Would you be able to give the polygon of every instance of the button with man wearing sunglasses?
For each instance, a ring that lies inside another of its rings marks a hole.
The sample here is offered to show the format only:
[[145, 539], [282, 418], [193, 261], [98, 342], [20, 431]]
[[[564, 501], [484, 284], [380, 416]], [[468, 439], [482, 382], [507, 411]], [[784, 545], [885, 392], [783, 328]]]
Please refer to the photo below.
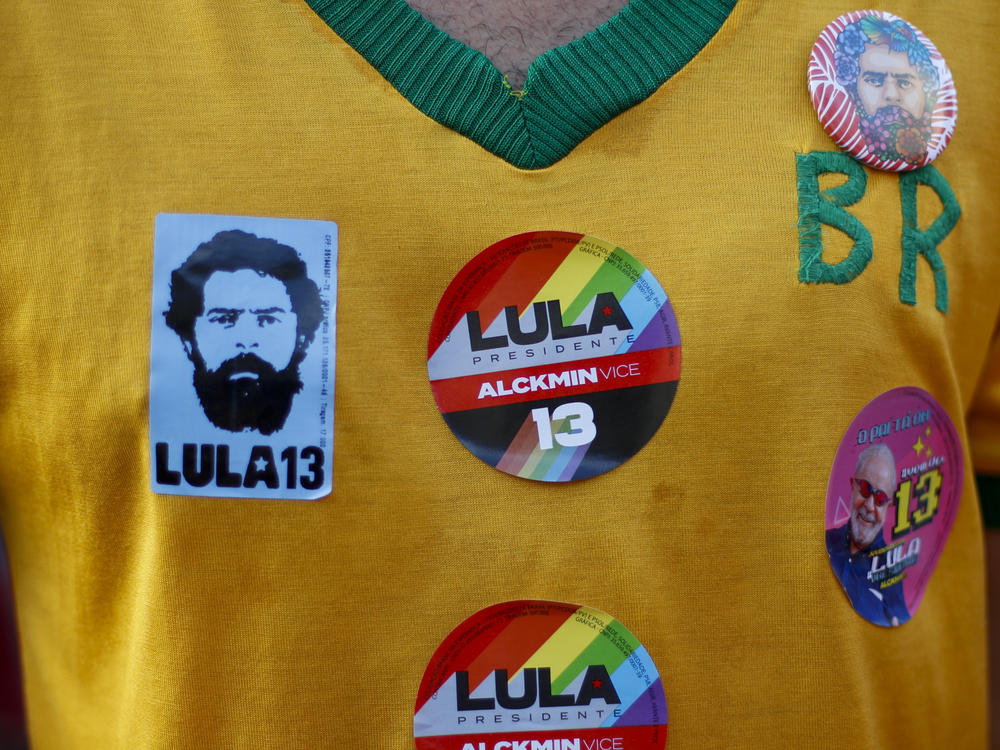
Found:
[[871, 622], [884, 626], [896, 626], [908, 620], [910, 616], [905, 603], [901, 585], [892, 585], [882, 588], [871, 576], [879, 561], [878, 551], [885, 546], [882, 530], [885, 518], [897, 484], [896, 464], [891, 450], [885, 444], [876, 443], [863, 450], [858, 458], [854, 474], [850, 480], [851, 490], [850, 518], [844, 525], [827, 531], [826, 540], [832, 567], [856, 611]]

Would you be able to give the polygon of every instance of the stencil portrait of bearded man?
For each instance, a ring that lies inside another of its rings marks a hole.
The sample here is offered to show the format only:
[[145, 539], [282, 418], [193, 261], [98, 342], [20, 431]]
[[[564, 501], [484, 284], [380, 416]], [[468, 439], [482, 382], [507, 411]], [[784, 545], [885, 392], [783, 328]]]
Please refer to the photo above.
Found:
[[283, 428], [294, 397], [303, 387], [298, 368], [324, 314], [316, 284], [306, 276], [306, 266], [292, 247], [234, 229], [216, 234], [211, 241], [201, 244], [183, 264], [172, 273], [170, 306], [165, 313], [166, 324], [178, 334], [194, 369], [194, 388], [206, 416], [215, 426], [232, 432], [257, 431], [266, 436]]

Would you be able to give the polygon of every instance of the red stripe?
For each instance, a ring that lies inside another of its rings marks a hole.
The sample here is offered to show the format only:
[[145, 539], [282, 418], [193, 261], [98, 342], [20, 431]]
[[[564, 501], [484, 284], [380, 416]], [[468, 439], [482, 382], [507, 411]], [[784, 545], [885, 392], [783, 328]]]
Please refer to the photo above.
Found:
[[[497, 731], [486, 733], [424, 737], [415, 737], [417, 750], [462, 750], [469, 742], [476, 750], [480, 750], [480, 742], [485, 750], [509, 750], [515, 741], [535, 740], [543, 744], [546, 740], [577, 739], [582, 750], [662, 750], [666, 743], [668, 727], [664, 724], [655, 726], [631, 726], [588, 729], [569, 729], [546, 731], [516, 732]], [[551, 716], [558, 716], [561, 711], [556, 709], [546, 709]], [[525, 714], [530, 713], [541, 714], [540, 708], [519, 712]], [[565, 711], [573, 718], [577, 709], [572, 708]], [[563, 743], [552, 743], [557, 750], [562, 750]], [[474, 721], [474, 715], [468, 717], [470, 723]], [[618, 744], [612, 741], [618, 737]], [[485, 721], [491, 721], [489, 715]]]
[[538, 649], [577, 611], [576, 607], [550, 605], [548, 613], [516, 618], [468, 667], [470, 689], [479, 684], [496, 669], [506, 669], [509, 677], [513, 676]]
[[475, 309], [482, 299], [519, 256], [513, 253], [508, 254], [484, 272], [481, 256], [499, 254], [493, 249], [499, 244], [509, 245], [513, 247], [527, 246], [536, 233], [530, 232], [495, 243], [478, 254], [461, 269], [448, 286], [435, 313], [430, 332], [428, 346], [428, 359], [444, 340], [467, 310]]
[[499, 315], [506, 306], [517, 305], [519, 315], [525, 311], [531, 301], [575, 247], [581, 235], [572, 235], [568, 237], [552, 237], [546, 233], [537, 233], [533, 238], [533, 244], [551, 242], [554, 246], [541, 251], [529, 252], [521, 254], [501, 279], [482, 299], [476, 308], [468, 304], [467, 310], [478, 309], [483, 329]]
[[[445, 413], [553, 398], [674, 381], [680, 377], [680, 346], [560, 363], [431, 381], [431, 387], [440, 410]], [[597, 382], [530, 391], [530, 377], [551, 374], [557, 375], [575, 370], [597, 368]], [[498, 395], [479, 398], [484, 383], [488, 383]], [[516, 384], [524, 393], [511, 393], [518, 378], [525, 378]]]
[[[507, 668], [512, 676], [510, 664], [516, 662], [518, 668], [579, 608], [554, 602], [524, 600], [499, 604], [485, 609], [470, 617], [454, 630], [436, 650], [424, 675], [418, 693], [416, 708], [417, 712], [455, 671], [470, 671], [470, 686], [474, 687], [494, 669]], [[540, 613], [526, 616], [527, 611]], [[468, 637], [471, 631], [475, 637]]]
[[[435, 314], [428, 343], [429, 359], [467, 311], [478, 310], [484, 328], [508, 305], [517, 305], [521, 313], [583, 236], [579, 234], [544, 232], [531, 232], [508, 238], [486, 249], [480, 254], [497, 256], [506, 253], [501, 260], [484, 272], [485, 259], [479, 261], [479, 256], [464, 267], [449, 285]], [[553, 248], [542, 251], [523, 251], [526, 247], [552, 242]]]

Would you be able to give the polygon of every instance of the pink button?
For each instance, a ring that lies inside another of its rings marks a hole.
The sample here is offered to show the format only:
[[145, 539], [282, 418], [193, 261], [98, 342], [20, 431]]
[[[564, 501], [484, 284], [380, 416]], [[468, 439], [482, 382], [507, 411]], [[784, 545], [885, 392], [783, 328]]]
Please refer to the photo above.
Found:
[[808, 82], [812, 103], [825, 130], [844, 151], [871, 167], [893, 171], [911, 170], [929, 164], [942, 152], [949, 142], [957, 121], [957, 98], [951, 71], [935, 46], [919, 29], [899, 17], [883, 11], [859, 10], [840, 16], [823, 29], [812, 50], [808, 67]]

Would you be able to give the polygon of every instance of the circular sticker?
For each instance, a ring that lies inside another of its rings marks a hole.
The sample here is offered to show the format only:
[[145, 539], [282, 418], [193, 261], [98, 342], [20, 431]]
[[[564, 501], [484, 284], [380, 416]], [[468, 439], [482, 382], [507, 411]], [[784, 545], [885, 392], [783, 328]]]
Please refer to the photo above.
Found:
[[654, 435], [669, 410], [676, 391], [681, 362], [680, 339], [673, 310], [665, 292], [651, 272], [623, 249], [597, 238], [574, 233], [548, 231], [522, 234], [497, 242], [473, 258], [452, 281], [437, 308], [429, 337], [428, 370], [434, 397], [447, 425], [475, 456], [506, 473], [535, 480], [557, 482], [584, 479], [613, 469], [638, 452]]
[[868, 621], [883, 626], [898, 626], [915, 614], [954, 521], [963, 484], [964, 464], [959, 437], [949, 416], [930, 394], [916, 387], [902, 387], [884, 393], [867, 404], [849, 425], [833, 462], [828, 489], [825, 520], [827, 548], [831, 566], [855, 610]]
[[840, 16], [822, 31], [812, 50], [808, 67], [808, 84], [813, 105], [825, 130], [843, 150], [869, 166], [883, 170], [900, 171], [915, 169], [933, 161], [948, 144], [957, 121], [957, 97], [950, 69], [933, 43], [917, 28], [891, 13], [873, 10], [859, 10]]
[[434, 654], [424, 674], [415, 706], [414, 733], [418, 750], [663, 750], [667, 736], [667, 706], [660, 677], [647, 651], [624, 625], [605, 613], [588, 607], [549, 601], [514, 601], [487, 607], [467, 619], [448, 636]]

